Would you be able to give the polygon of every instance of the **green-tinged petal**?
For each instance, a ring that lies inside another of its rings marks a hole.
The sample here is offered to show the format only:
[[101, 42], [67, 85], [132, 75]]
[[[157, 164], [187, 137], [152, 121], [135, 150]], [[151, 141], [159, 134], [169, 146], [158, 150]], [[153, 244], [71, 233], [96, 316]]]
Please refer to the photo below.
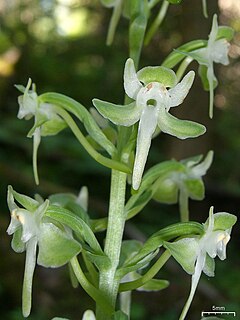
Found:
[[180, 105], [183, 101], [187, 95], [193, 83], [195, 75], [195, 71], [191, 71], [182, 79], [183, 80], [174, 87], [168, 91], [170, 96], [170, 100], [169, 107], [174, 107]]
[[20, 228], [14, 232], [13, 237], [11, 242], [11, 246], [14, 251], [18, 253], [21, 253], [25, 251], [26, 249], [26, 244], [22, 241], [21, 237], [22, 239], [22, 228]]
[[[213, 230], [215, 231], [220, 230], [226, 230], [231, 229], [236, 222], [237, 222], [237, 218], [235, 215], [225, 212], [219, 212], [214, 214], [214, 226]], [[205, 229], [208, 228], [209, 219], [208, 218], [205, 224], [204, 223]]]
[[135, 100], [139, 91], [142, 87], [142, 85], [138, 79], [133, 60], [130, 58], [126, 60], [124, 71], [124, 87], [126, 94], [131, 98]]
[[157, 279], [151, 279], [142, 286], [138, 288], [137, 287], [137, 291], [143, 291], [148, 292], [159, 291], [164, 289], [168, 287], [169, 285], [169, 281], [165, 280]]
[[23, 284], [22, 299], [22, 312], [24, 317], [28, 317], [30, 313], [31, 309], [32, 299], [32, 286], [33, 276], [35, 268], [36, 262], [36, 252], [37, 242], [36, 238], [32, 238], [27, 244], [26, 251], [26, 256], [25, 267]]
[[192, 138], [197, 137], [205, 133], [206, 131], [206, 127], [198, 123], [186, 120], [180, 120], [176, 118], [167, 112], [165, 109], [161, 108], [159, 111], [159, 117], [158, 124], [161, 130], [164, 132], [174, 136], [180, 139]]
[[41, 127], [41, 136], [49, 136], [58, 134], [61, 131], [67, 127], [67, 125], [65, 121], [63, 121], [60, 117], [56, 117], [52, 119], [45, 122], [44, 123]]
[[177, 79], [176, 75], [173, 70], [167, 68], [162, 66], [149, 66], [151, 67], [146, 67], [138, 71], [137, 74], [138, 79], [146, 85], [152, 82], [158, 82], [162, 84], [166, 87], [172, 87], [176, 85], [177, 81]]
[[209, 169], [211, 165], [213, 160], [213, 156], [214, 154], [212, 150], [210, 150], [203, 161], [192, 168], [192, 170], [191, 170], [194, 176], [199, 177], [200, 177], [206, 174], [207, 170]]
[[50, 320], [68, 320], [70, 319], [58, 317], [55, 317]]
[[200, 179], [185, 179], [184, 181], [184, 185], [188, 195], [191, 199], [196, 200], [203, 200], [205, 195], [205, 190], [203, 181]]
[[91, 310], [86, 310], [83, 315], [83, 316], [82, 320], [95, 320], [96, 319], [93, 311]]
[[137, 107], [135, 102], [132, 103], [128, 105], [122, 106], [124, 105], [118, 105], [96, 99], [93, 99], [93, 103], [94, 105], [102, 116], [108, 119], [115, 124], [120, 125], [126, 126], [130, 126], [137, 122], [140, 118], [141, 110]]
[[[39, 204], [38, 201], [27, 196], [19, 193], [14, 190], [13, 189], [11, 185], [10, 187], [9, 185], [8, 190], [9, 197], [14, 197], [19, 204], [20, 204], [29, 211], [34, 211], [38, 208]], [[11, 210], [10, 207], [9, 209]], [[16, 208], [18, 208], [17, 206]]]
[[140, 120], [138, 132], [135, 161], [134, 164], [132, 182], [133, 189], [136, 190], [139, 188], [141, 182], [142, 176], [147, 159], [148, 153], [150, 148], [152, 136], [156, 128], [157, 124], [157, 108], [150, 106], [146, 106], [143, 111]]
[[219, 39], [223, 38], [227, 40], [228, 41], [232, 40], [234, 36], [234, 29], [230, 27], [226, 26], [221, 26], [217, 28], [219, 29], [218, 30], [217, 39]]
[[195, 238], [184, 238], [182, 239], [172, 243], [168, 242], [164, 242], [164, 247], [169, 250], [171, 254], [174, 258], [182, 267], [188, 274], [193, 274], [195, 269], [195, 263], [198, 255], [199, 249], [199, 240]]
[[75, 240], [67, 235], [67, 234], [51, 223], [42, 223], [40, 232], [38, 244], [39, 248], [39, 252], [38, 256], [37, 263], [45, 267], [59, 267], [65, 264], [73, 257], [78, 254], [81, 250], [81, 245]]
[[215, 271], [215, 260], [212, 258], [207, 254], [206, 253], [206, 257], [205, 264], [203, 270], [203, 271], [206, 275], [210, 277], [214, 277]]

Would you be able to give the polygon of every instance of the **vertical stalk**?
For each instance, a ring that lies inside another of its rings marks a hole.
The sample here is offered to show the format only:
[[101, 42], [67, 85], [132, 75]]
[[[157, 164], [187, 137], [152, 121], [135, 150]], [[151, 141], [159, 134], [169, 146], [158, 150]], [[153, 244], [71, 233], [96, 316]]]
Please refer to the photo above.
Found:
[[[109, 258], [111, 262], [110, 267], [101, 271], [99, 281], [99, 289], [104, 295], [107, 299], [110, 305], [114, 308], [116, 303], [117, 294], [118, 292], [119, 280], [115, 278], [116, 271], [119, 261], [122, 239], [125, 222], [124, 206], [125, 202], [126, 179], [127, 175], [125, 173], [114, 170], [112, 170], [110, 200], [108, 220], [108, 225], [105, 243], [104, 251]], [[110, 319], [103, 309], [97, 306], [97, 320], [106, 320]]]
[[189, 221], [189, 200], [187, 192], [183, 189], [185, 188], [180, 188], [179, 197], [179, 202], [180, 214], [181, 222], [185, 222]]

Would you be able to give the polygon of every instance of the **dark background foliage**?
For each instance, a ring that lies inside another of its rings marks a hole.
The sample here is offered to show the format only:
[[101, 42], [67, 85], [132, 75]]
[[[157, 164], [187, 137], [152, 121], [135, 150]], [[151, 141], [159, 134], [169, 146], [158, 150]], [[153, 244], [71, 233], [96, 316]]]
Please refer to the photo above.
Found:
[[[31, 121], [21, 121], [16, 118], [18, 109], [17, 98], [19, 94], [13, 84], [26, 84], [30, 76], [36, 84], [38, 92], [54, 91], [63, 93], [78, 100], [88, 108], [92, 106], [91, 100], [95, 97], [121, 104], [123, 97], [123, 86], [122, 77], [124, 62], [128, 56], [127, 39], [128, 22], [122, 18], [112, 47], [104, 45], [111, 11], [102, 7], [98, 0], [17, 0], [13, 1], [1, 0], [0, 6], [0, 190], [0, 318], [8, 320], [21, 320], [21, 291], [24, 266], [24, 254], [15, 254], [10, 247], [10, 240], [5, 231], [9, 222], [9, 214], [6, 203], [6, 185], [11, 184], [17, 191], [33, 196], [36, 192], [45, 197], [52, 193], [71, 191], [77, 193], [81, 186], [87, 185], [90, 193], [90, 212], [92, 216], [106, 216], [109, 187], [109, 171], [96, 164], [82, 149], [68, 130], [54, 137], [42, 139], [39, 154], [40, 187], [34, 184], [31, 164], [32, 142], [26, 135], [31, 126]], [[193, 140], [181, 141], [163, 134], [154, 139], [148, 166], [170, 158], [181, 159], [199, 154], [205, 154], [211, 149], [215, 151], [214, 162], [205, 178], [206, 196], [204, 202], [190, 202], [191, 219], [201, 222], [205, 222], [210, 205], [215, 206], [215, 211], [227, 211], [238, 215], [240, 202], [240, 108], [239, 104], [240, 72], [240, 4], [233, 0], [208, 1], [209, 19], [203, 18], [201, 0], [183, 0], [181, 5], [170, 6], [169, 13], [161, 28], [148, 47], [144, 48], [141, 61], [141, 67], [148, 65], [159, 65], [171, 50], [188, 41], [199, 38], [206, 39], [209, 32], [213, 13], [217, 11], [221, 23], [232, 26], [236, 33], [230, 49], [231, 63], [228, 67], [216, 66], [219, 84], [216, 91], [214, 117], [213, 121], [208, 119], [208, 94], [202, 88], [198, 76], [184, 104], [175, 113], [180, 117], [195, 120], [206, 125], [208, 130], [203, 137]], [[72, 289], [68, 278], [67, 269], [50, 270], [37, 267], [34, 279], [32, 320], [47, 320], [57, 315], [68, 317], [74, 320], [81, 319], [81, 313], [87, 308], [95, 307], [81, 289]], [[227, 260], [216, 264], [216, 278], [210, 279], [203, 275], [189, 315], [189, 319], [199, 319], [202, 310], [211, 310], [212, 306], [219, 306], [231, 311], [236, 311], [240, 316], [239, 229], [236, 225], [229, 247]], [[172, 259], [158, 277], [169, 279], [171, 283], [170, 287], [159, 293], [134, 292], [132, 318], [137, 320], [152, 319], [176, 319], [184, 303], [189, 291], [190, 279]], [[163, 205], [152, 202], [142, 213], [127, 225], [125, 239], [137, 238], [141, 239], [163, 227], [178, 220], [178, 207]], [[191, 68], [197, 69], [197, 64], [192, 64]]]

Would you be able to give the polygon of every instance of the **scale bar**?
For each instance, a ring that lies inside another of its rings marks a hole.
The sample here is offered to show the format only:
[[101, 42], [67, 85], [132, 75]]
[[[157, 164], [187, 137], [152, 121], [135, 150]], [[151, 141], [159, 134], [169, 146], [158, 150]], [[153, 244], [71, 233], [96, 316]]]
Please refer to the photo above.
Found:
[[202, 317], [208, 315], [231, 315], [235, 317], [236, 316], [236, 312], [232, 311], [231, 312], [225, 311], [203, 311], [201, 314]]

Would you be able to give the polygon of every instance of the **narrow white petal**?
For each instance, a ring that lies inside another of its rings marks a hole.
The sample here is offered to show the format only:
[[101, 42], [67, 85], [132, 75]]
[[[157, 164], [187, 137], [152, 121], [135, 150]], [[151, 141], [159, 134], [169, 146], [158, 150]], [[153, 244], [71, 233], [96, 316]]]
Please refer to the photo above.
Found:
[[195, 75], [194, 71], [190, 71], [182, 80], [180, 83], [179, 83], [173, 88], [168, 91], [169, 93], [170, 98], [169, 105], [170, 108], [173, 107], [180, 105], [183, 101], [187, 95], [193, 83], [193, 82]]
[[148, 153], [150, 148], [152, 136], [156, 128], [157, 124], [157, 111], [156, 107], [152, 106], [146, 106], [143, 111], [140, 119], [138, 132], [136, 152], [135, 160], [134, 165], [132, 183], [133, 189], [137, 190], [140, 185], [142, 176], [147, 159]]
[[26, 254], [26, 258], [24, 276], [23, 286], [22, 297], [22, 309], [23, 315], [24, 317], [28, 317], [30, 313], [31, 309], [32, 295], [32, 286], [33, 276], [35, 268], [36, 262], [36, 251], [37, 243], [36, 239], [33, 239], [27, 243]]
[[209, 35], [208, 46], [208, 47], [211, 51], [211, 47], [216, 40], [218, 31], [218, 27], [217, 16], [218, 15], [214, 14], [212, 23], [212, 27]]
[[135, 99], [136, 99], [138, 93], [142, 86], [141, 82], [138, 80], [134, 64], [133, 60], [130, 57], [126, 62], [124, 72], [124, 88], [126, 93], [130, 98]]
[[198, 284], [201, 274], [205, 264], [205, 253], [200, 252], [196, 262], [195, 271], [192, 277], [191, 290], [187, 301], [180, 316], [179, 320], [184, 320], [190, 307], [192, 301]]

